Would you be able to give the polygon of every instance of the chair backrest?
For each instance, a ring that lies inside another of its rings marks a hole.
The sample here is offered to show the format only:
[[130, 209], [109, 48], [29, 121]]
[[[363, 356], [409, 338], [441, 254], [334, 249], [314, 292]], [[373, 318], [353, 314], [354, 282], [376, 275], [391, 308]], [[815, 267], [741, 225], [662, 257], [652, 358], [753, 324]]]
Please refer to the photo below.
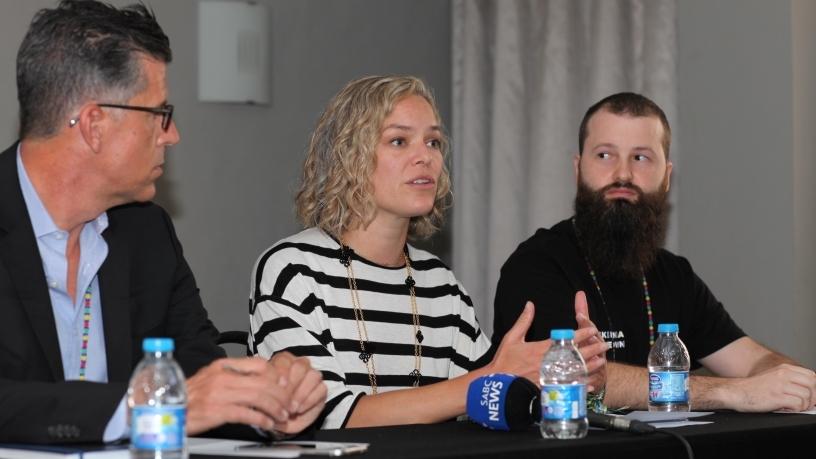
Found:
[[230, 344], [234, 344], [243, 345], [247, 356], [251, 356], [252, 355], [249, 349], [248, 344], [248, 332], [242, 331], [232, 330], [234, 331], [225, 331], [220, 333], [216, 341], [218, 345]]

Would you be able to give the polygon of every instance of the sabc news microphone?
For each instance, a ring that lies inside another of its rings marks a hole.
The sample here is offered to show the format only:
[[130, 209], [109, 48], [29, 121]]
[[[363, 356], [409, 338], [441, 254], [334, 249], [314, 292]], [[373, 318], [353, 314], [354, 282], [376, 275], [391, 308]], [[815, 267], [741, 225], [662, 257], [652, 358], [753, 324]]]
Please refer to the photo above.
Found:
[[466, 413], [472, 421], [492, 430], [516, 431], [525, 429], [540, 419], [541, 408], [540, 401], [540, 390], [536, 385], [525, 378], [503, 373], [495, 373], [477, 378], [470, 383], [467, 394]]
[[[509, 374], [497, 373], [477, 378], [470, 383], [467, 394], [466, 412], [470, 419], [488, 429], [510, 431], [524, 430], [534, 423], [539, 421], [541, 416], [540, 391], [536, 385], [525, 378]], [[651, 433], [657, 431], [654, 426], [640, 421], [626, 419], [622, 417], [595, 413], [588, 410], [587, 415], [590, 426], [607, 430], [623, 431], [638, 434]]]

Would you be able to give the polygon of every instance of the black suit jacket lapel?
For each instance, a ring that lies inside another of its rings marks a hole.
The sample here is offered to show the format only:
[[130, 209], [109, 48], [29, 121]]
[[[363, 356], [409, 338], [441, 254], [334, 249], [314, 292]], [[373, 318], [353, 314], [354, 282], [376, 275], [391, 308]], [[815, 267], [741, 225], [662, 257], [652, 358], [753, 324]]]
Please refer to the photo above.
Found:
[[15, 289], [39, 342], [55, 381], [64, 381], [64, 373], [55, 322], [42, 263], [28, 212], [19, 185], [19, 180], [16, 167], [16, 155], [17, 143], [0, 155], [0, 263], [5, 263]]
[[107, 359], [108, 381], [128, 381], [132, 368], [132, 336], [130, 312], [130, 261], [129, 246], [117, 236], [115, 219], [111, 218], [108, 227], [103, 235], [108, 245], [108, 254], [99, 271], [99, 280]]

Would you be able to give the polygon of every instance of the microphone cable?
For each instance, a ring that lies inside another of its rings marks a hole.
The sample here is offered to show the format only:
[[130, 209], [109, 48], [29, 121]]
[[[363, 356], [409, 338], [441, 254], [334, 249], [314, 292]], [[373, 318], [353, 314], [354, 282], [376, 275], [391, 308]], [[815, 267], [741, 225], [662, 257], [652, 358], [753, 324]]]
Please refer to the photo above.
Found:
[[694, 459], [694, 454], [690, 444], [688, 442], [682, 435], [676, 433], [669, 430], [660, 429], [656, 429], [655, 432], [665, 434], [675, 438], [681, 442], [685, 449], [689, 459]]
[[646, 422], [635, 420], [630, 420], [616, 415], [600, 414], [588, 410], [587, 416], [590, 426], [601, 428], [607, 430], [611, 430], [622, 431], [638, 435], [661, 433], [671, 436], [679, 440], [685, 448], [688, 459], [694, 459], [694, 455], [691, 446], [685, 438], [679, 434], [671, 431], [657, 428], [653, 425]]

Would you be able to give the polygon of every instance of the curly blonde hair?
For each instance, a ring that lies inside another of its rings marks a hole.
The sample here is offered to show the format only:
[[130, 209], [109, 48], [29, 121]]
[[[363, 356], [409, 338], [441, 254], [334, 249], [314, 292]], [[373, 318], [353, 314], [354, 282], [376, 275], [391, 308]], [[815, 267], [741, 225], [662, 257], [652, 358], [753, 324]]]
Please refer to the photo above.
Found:
[[[376, 208], [371, 178], [376, 166], [376, 147], [380, 139], [383, 122], [400, 100], [413, 95], [423, 97], [430, 105], [439, 124], [441, 120], [431, 91], [421, 79], [411, 76], [368, 76], [350, 82], [333, 98], [321, 116], [311, 137], [303, 168], [301, 184], [296, 196], [297, 214], [303, 225], [317, 227], [338, 238], [346, 231], [366, 226], [375, 218]], [[441, 135], [442, 171], [437, 183], [436, 196], [433, 208], [428, 214], [411, 218], [408, 235], [412, 239], [427, 238], [440, 228], [449, 201], [450, 179], [446, 164], [449, 147], [448, 137]]]

